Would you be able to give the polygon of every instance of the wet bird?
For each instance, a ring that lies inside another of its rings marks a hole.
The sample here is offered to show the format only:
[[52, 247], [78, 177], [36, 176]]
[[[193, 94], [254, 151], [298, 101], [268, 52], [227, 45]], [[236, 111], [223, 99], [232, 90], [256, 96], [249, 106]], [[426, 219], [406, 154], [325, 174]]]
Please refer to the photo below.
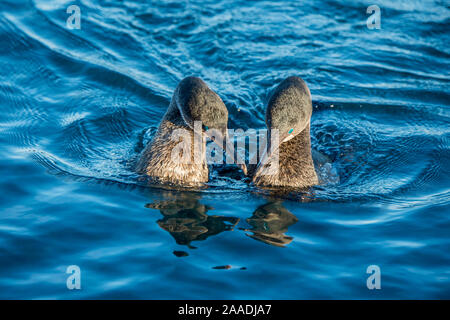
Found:
[[[209, 172], [205, 153], [206, 141], [208, 137], [224, 150], [223, 141], [227, 134], [228, 111], [220, 97], [208, 87], [204, 81], [196, 77], [187, 77], [180, 82], [175, 90], [169, 106], [162, 120], [154, 137], [142, 152], [136, 166], [136, 171], [151, 178], [153, 182], [167, 184], [187, 186], [195, 186], [200, 185], [208, 181]], [[242, 170], [246, 168], [241, 165]]]
[[271, 95], [266, 111], [266, 124], [268, 128], [266, 151], [257, 165], [248, 166], [249, 175], [256, 186], [267, 187], [282, 187], [305, 188], [318, 184], [318, 178], [315, 170], [311, 152], [310, 129], [310, 120], [312, 113], [312, 104], [310, 91], [306, 84], [301, 78], [292, 76], [281, 82]]

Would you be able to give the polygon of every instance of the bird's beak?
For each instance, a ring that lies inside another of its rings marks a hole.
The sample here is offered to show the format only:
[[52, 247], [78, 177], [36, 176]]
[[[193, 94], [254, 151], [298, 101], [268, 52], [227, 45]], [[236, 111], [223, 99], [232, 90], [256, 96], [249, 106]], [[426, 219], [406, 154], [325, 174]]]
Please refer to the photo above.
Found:
[[[206, 134], [209, 138], [213, 141], [223, 150], [228, 154], [232, 154], [234, 157], [234, 143], [229, 140], [228, 135], [228, 131], [226, 127], [225, 129], [219, 130], [215, 130], [207, 131]], [[247, 175], [247, 168], [245, 164], [245, 162], [236, 151], [236, 158], [232, 158], [235, 159], [235, 164], [242, 170], [245, 175]]]

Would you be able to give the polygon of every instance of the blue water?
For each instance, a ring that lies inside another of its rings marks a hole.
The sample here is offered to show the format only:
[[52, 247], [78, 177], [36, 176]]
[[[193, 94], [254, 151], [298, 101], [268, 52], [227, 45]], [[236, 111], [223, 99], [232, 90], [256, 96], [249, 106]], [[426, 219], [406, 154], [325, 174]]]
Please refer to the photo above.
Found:
[[[448, 1], [258, 1], [110, 1], [1, 0], [0, 13], [0, 298], [59, 299], [101, 298], [243, 299], [338, 299], [450, 298], [450, 48], [450, 5]], [[270, 90], [288, 75], [300, 75], [308, 84], [313, 95], [312, 147], [329, 158], [321, 185], [313, 188], [306, 194], [271, 194], [257, 190], [227, 168], [213, 167], [208, 188], [200, 190], [176, 190], [146, 187], [130, 169], [130, 164], [154, 132], [169, 103], [176, 84], [186, 75], [200, 76], [222, 97], [230, 113], [229, 128], [264, 128], [264, 111]], [[81, 290], [66, 289], [66, 267], [77, 264], [81, 270]], [[68, 5], [77, 3], [81, 10], [81, 30], [71, 30], [66, 27]], [[373, 3], [381, 7], [381, 29], [368, 30], [366, 8]], [[381, 290], [369, 290], [366, 285], [368, 265], [379, 265], [381, 272]]]

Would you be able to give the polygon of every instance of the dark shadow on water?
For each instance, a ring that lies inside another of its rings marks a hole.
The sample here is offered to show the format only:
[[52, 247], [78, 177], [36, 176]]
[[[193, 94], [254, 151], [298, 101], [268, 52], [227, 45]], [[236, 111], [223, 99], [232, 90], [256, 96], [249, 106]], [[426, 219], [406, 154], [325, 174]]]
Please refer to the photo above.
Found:
[[177, 244], [186, 245], [190, 248], [196, 248], [190, 244], [194, 241], [206, 240], [209, 237], [219, 234], [224, 231], [231, 231], [236, 225], [240, 219], [236, 217], [230, 217], [215, 215], [210, 215], [206, 213], [214, 208], [200, 203], [200, 195], [182, 195], [173, 200], [156, 201], [145, 206], [148, 208], [159, 210], [163, 217], [157, 221], [158, 225], [163, 229], [170, 233], [175, 240]]
[[[162, 215], [161, 219], [157, 220], [157, 224], [164, 230], [170, 233], [178, 245], [186, 245], [188, 248], [195, 249], [196, 247], [190, 244], [194, 241], [201, 241], [226, 231], [232, 231], [239, 222], [240, 218], [218, 215], [212, 215], [208, 214], [213, 208], [200, 202], [201, 195], [189, 193], [181, 193], [177, 194], [169, 192], [164, 195], [167, 200], [161, 200], [146, 204], [147, 208], [159, 210]], [[258, 207], [246, 221], [251, 227], [247, 229], [239, 228], [243, 231], [251, 238], [276, 247], [284, 247], [292, 242], [293, 237], [286, 235], [288, 228], [298, 222], [297, 217], [283, 206], [282, 201], [271, 201]], [[177, 251], [173, 253], [178, 257], [187, 256], [187, 253]]]
[[279, 200], [274, 202], [270, 202], [257, 208], [251, 217], [246, 219], [246, 222], [251, 225], [251, 229], [243, 229], [244, 231], [248, 231], [247, 235], [252, 238], [270, 245], [281, 247], [285, 246], [292, 242], [293, 237], [284, 234], [288, 231], [288, 228], [298, 222], [297, 217], [285, 208]]

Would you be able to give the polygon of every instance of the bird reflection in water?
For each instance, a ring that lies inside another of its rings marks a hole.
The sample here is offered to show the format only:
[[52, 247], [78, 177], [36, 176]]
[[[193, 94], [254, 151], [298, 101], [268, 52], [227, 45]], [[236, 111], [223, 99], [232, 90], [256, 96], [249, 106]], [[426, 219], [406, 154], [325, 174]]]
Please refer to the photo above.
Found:
[[239, 218], [214, 215], [208, 215], [207, 212], [214, 209], [199, 202], [200, 197], [195, 195], [186, 195], [174, 200], [157, 201], [146, 205], [146, 207], [159, 210], [164, 217], [156, 222], [163, 229], [169, 232], [175, 240], [177, 244], [186, 245], [190, 248], [196, 248], [190, 244], [194, 241], [206, 240], [208, 237], [216, 235], [224, 231], [229, 231], [233, 229], [239, 221]]
[[281, 202], [277, 201], [275, 202], [270, 202], [257, 208], [251, 217], [246, 219], [246, 221], [252, 228], [248, 229], [244, 229], [244, 231], [248, 231], [247, 235], [252, 238], [274, 246], [283, 247], [289, 244], [294, 238], [284, 234], [288, 231], [288, 227], [298, 222], [296, 216], [286, 209]]

